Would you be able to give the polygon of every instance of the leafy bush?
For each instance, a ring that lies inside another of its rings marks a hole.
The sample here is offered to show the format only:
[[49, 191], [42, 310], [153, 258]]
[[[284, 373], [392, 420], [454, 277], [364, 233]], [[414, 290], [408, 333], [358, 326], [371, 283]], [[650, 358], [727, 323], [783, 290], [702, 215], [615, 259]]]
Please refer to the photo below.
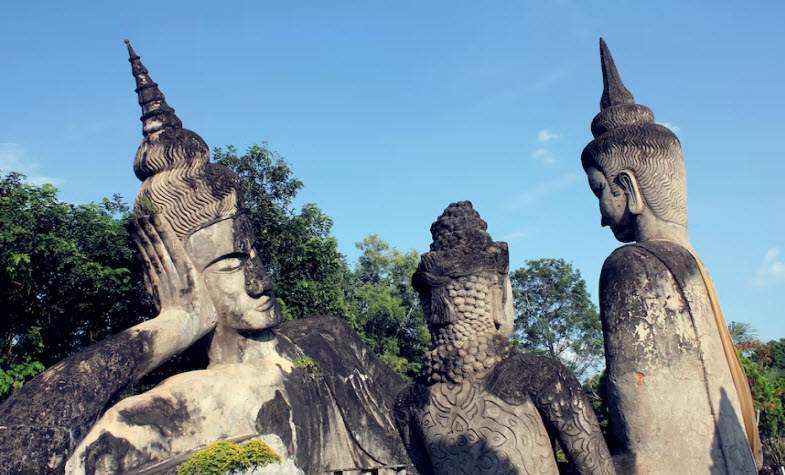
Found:
[[45, 368], [41, 362], [28, 360], [11, 366], [7, 369], [3, 369], [0, 365], [0, 400], [22, 386], [24, 382], [32, 378], [43, 371]]
[[759, 429], [763, 437], [777, 437], [785, 434], [785, 409], [782, 404], [785, 397], [785, 381], [771, 376], [747, 357], [740, 355], [740, 361], [750, 384], [755, 409], [760, 411], [759, 422]]
[[216, 442], [194, 453], [189, 460], [179, 467], [176, 475], [219, 475], [233, 473], [242, 470], [265, 466], [271, 463], [281, 463], [282, 459], [270, 446], [259, 440], [250, 440], [241, 445], [225, 441]]

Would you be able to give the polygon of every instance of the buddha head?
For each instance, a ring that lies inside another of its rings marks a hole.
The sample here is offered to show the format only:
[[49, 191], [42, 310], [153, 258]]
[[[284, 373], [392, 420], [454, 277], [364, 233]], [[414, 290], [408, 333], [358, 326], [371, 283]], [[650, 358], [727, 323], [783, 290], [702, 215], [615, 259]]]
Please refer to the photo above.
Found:
[[509, 266], [508, 248], [506, 243], [493, 241], [487, 231], [487, 224], [474, 209], [469, 200], [450, 204], [431, 227], [433, 241], [428, 252], [422, 255], [412, 281], [420, 297], [427, 323], [432, 336], [433, 350], [426, 355], [426, 371], [431, 381], [460, 381], [475, 374], [483, 373], [500, 361], [507, 338], [512, 334], [513, 322], [512, 291], [508, 272]]
[[618, 240], [622, 242], [635, 241], [643, 217], [652, 222], [687, 227], [687, 209], [686, 176], [680, 141], [670, 129], [655, 123], [653, 113], [648, 107], [636, 104], [632, 95], [623, 84], [610, 53], [604, 40], [600, 39], [600, 50], [603, 80], [603, 91], [600, 103], [601, 110], [592, 121], [591, 128], [594, 139], [583, 150], [581, 160], [592, 190], [598, 198], [603, 226], [609, 226]]
[[130, 44], [126, 41], [140, 105], [142, 109], [143, 140], [137, 151], [134, 163], [135, 174], [142, 182], [136, 201], [134, 212], [138, 217], [157, 213], [166, 220], [182, 243], [197, 271], [201, 273], [219, 317], [219, 324], [239, 330], [249, 331], [269, 328], [279, 323], [280, 318], [273, 294], [271, 282], [254, 247], [255, 238], [249, 222], [242, 212], [241, 205], [240, 181], [238, 175], [226, 167], [209, 162], [209, 147], [198, 134], [182, 127], [182, 124]]

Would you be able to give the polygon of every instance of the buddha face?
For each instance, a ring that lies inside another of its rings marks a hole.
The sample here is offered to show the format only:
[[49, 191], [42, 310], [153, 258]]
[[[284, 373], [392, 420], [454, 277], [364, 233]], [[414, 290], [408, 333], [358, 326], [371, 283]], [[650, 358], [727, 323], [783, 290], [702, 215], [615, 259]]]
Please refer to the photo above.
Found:
[[281, 320], [272, 291], [271, 282], [264, 269], [261, 260], [253, 248], [253, 235], [249, 224], [243, 215], [213, 223], [196, 231], [187, 238], [186, 249], [197, 268], [202, 271], [210, 296], [219, 316], [219, 323], [234, 329], [248, 331], [265, 329], [277, 325]]
[[631, 242], [635, 240], [635, 216], [629, 211], [627, 194], [621, 191], [619, 187], [615, 187], [617, 190], [612, 189], [604, 173], [593, 167], [589, 167], [586, 172], [590, 188], [598, 199], [601, 217], [601, 225], [610, 227], [616, 239], [622, 242]]

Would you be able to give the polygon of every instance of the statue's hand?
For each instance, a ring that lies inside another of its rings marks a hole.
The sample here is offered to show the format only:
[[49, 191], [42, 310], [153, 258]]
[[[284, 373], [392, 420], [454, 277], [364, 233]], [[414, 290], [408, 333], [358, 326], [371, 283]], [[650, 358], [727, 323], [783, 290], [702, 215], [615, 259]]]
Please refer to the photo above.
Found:
[[145, 265], [145, 285], [153, 297], [160, 315], [166, 312], [184, 312], [198, 320], [203, 331], [211, 330], [215, 325], [217, 314], [205, 285], [202, 274], [196, 268], [186, 252], [182, 243], [166, 220], [157, 214], [150, 217], [139, 217], [133, 223], [134, 231], [132, 235]]

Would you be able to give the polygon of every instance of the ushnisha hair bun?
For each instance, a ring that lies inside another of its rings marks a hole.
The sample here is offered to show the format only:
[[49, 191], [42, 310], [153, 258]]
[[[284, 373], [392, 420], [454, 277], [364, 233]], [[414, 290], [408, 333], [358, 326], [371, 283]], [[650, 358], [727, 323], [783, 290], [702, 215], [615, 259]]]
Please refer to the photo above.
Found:
[[138, 215], [161, 214], [171, 225], [176, 234], [183, 239], [196, 230], [213, 222], [233, 216], [239, 212], [240, 194], [240, 181], [238, 175], [226, 167], [209, 162], [209, 148], [202, 138], [193, 131], [183, 128], [181, 122], [148, 72], [128, 40], [126, 42], [133, 75], [136, 82], [136, 91], [142, 111], [141, 118], [144, 138], [137, 151], [134, 163], [134, 172], [142, 182], [136, 201], [134, 212]]
[[413, 277], [413, 285], [420, 292], [428, 288], [443, 285], [452, 279], [485, 270], [489, 270], [500, 273], [507, 273], [509, 266], [508, 248], [506, 242], [494, 242], [487, 231], [487, 224], [473, 207], [471, 201], [463, 201], [450, 204], [431, 226], [432, 242], [429, 252], [422, 255], [416, 272]]

